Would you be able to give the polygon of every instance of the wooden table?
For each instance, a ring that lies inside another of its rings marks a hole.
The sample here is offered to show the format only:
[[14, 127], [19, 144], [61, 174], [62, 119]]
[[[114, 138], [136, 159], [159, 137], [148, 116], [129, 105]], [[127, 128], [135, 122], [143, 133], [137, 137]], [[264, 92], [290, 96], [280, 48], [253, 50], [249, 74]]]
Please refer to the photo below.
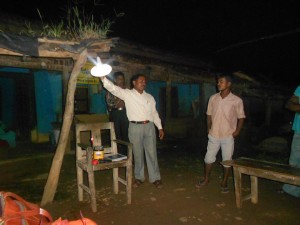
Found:
[[[258, 202], [258, 177], [272, 180], [290, 184], [300, 186], [300, 167], [293, 167], [288, 165], [258, 160], [247, 158], [239, 158], [235, 160], [230, 160], [221, 162], [222, 165], [231, 166], [233, 167], [234, 177], [235, 193], [237, 209], [242, 207], [242, 201], [251, 199], [251, 202], [255, 204]], [[249, 195], [242, 197], [242, 174], [250, 175], [251, 187], [251, 192]]]

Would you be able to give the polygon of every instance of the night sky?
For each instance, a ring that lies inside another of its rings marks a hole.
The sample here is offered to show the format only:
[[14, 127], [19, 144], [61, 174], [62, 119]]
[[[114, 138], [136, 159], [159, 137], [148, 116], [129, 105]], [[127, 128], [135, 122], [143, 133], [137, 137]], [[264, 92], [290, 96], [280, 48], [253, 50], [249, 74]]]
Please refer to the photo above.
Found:
[[[211, 62], [216, 66], [218, 71], [225, 72], [243, 71], [248, 74], [255, 77], [266, 84], [273, 84], [290, 88], [292, 93], [297, 85], [300, 85], [300, 43], [300, 5], [297, 0], [274, 1], [268, 0], [227, 1], [175, 0], [171, 1], [163, 0], [138, 0], [134, 1], [124, 0], [77, 0], [79, 8], [84, 9], [86, 13], [93, 12], [95, 20], [108, 17], [114, 18], [114, 11], [126, 14], [122, 17], [116, 19], [111, 29], [110, 37], [119, 37], [138, 42], [148, 46], [192, 56]], [[46, 20], [54, 21], [62, 17], [68, 1], [53, 0], [48, 2], [39, 0], [25, 1], [17, 0], [12, 4], [1, 6], [1, 12], [12, 13], [32, 18], [39, 19], [37, 7]]]

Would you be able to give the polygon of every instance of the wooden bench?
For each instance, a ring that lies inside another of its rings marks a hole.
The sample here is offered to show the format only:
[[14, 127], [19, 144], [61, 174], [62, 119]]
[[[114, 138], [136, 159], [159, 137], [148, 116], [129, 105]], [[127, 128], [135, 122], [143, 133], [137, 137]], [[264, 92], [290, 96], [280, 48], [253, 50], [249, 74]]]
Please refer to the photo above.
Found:
[[[242, 208], [242, 201], [251, 199], [251, 202], [255, 204], [258, 202], [258, 177], [290, 184], [300, 186], [300, 168], [294, 167], [288, 165], [270, 162], [266, 161], [262, 161], [248, 158], [242, 158], [244, 157], [234, 160], [230, 160], [221, 162], [222, 165], [231, 166], [233, 167], [234, 178], [235, 192], [236, 202], [237, 208]], [[242, 174], [250, 175], [251, 188], [251, 192], [249, 195], [242, 197]]]

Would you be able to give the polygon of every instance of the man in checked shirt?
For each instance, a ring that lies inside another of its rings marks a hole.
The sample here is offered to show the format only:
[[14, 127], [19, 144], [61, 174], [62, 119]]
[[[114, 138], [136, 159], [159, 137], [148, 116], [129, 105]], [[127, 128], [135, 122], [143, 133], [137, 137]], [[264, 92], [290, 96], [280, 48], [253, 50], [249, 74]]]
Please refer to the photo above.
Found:
[[[243, 103], [241, 98], [231, 92], [232, 78], [230, 75], [221, 74], [217, 78], [217, 85], [219, 92], [211, 96], [208, 103], [207, 112], [207, 123], [208, 139], [207, 150], [204, 161], [205, 162], [204, 177], [195, 187], [199, 189], [205, 186], [209, 183], [209, 179], [213, 164], [216, 160], [216, 156], [221, 147], [222, 153], [222, 161], [231, 160], [234, 150], [234, 141], [239, 135], [244, 123], [245, 115]], [[222, 193], [228, 193], [228, 189], [227, 182], [230, 171], [230, 167], [226, 166], [223, 166], [224, 172], [223, 178], [221, 182], [220, 187]]]

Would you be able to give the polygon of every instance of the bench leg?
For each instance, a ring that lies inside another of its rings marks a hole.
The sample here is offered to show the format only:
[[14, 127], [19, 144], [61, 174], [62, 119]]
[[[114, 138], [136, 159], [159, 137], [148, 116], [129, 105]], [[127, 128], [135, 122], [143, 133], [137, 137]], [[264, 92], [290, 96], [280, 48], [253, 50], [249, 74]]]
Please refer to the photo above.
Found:
[[250, 176], [251, 184], [251, 202], [255, 204], [258, 202], [258, 178], [254, 176]]
[[242, 197], [241, 199], [242, 195], [242, 175], [238, 168], [234, 167], [233, 169], [234, 175], [235, 194], [236, 200], [236, 204], [237, 208], [241, 208], [242, 206]]

